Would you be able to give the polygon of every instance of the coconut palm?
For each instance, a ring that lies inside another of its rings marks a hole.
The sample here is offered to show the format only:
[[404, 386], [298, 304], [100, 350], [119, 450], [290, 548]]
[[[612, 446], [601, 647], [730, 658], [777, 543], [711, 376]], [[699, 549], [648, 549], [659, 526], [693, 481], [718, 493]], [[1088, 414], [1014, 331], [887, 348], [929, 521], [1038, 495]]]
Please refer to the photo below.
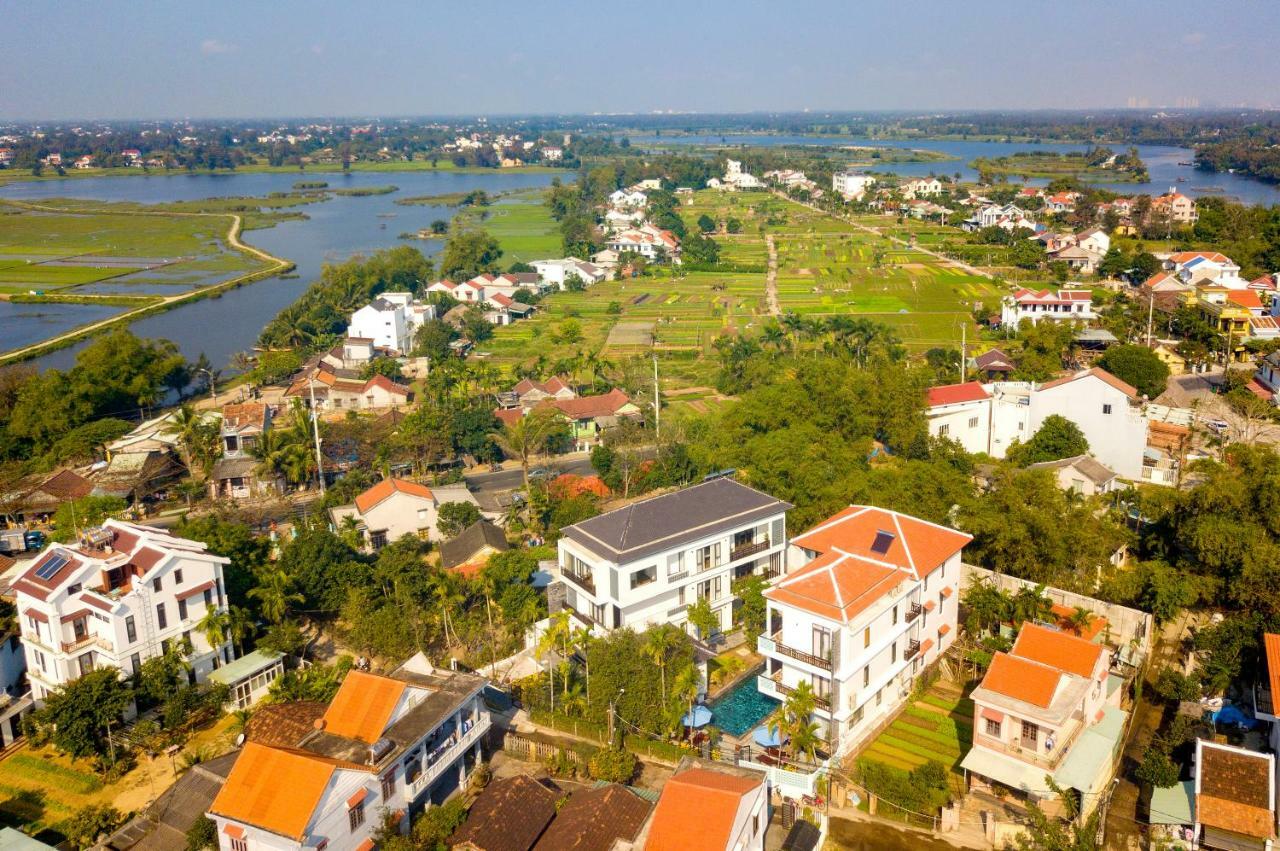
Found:
[[647, 633], [642, 651], [648, 659], [658, 667], [660, 674], [660, 694], [664, 705], [667, 698], [665, 671], [667, 664], [667, 656], [678, 644], [678, 629], [670, 624], [661, 624], [651, 628]]
[[563, 610], [550, 618], [546, 629], [539, 641], [537, 648], [537, 654], [545, 659], [547, 665], [549, 694], [551, 710], [555, 710], [554, 669], [552, 662], [552, 657], [562, 641], [562, 637], [568, 633], [569, 627], [568, 612]]
[[593, 637], [590, 629], [583, 627], [572, 631], [570, 642], [575, 651], [581, 654], [584, 665], [586, 699], [589, 705], [590, 699], [590, 679], [589, 648]]
[[300, 604], [306, 599], [295, 590], [293, 578], [283, 570], [276, 570], [267, 574], [262, 584], [248, 591], [248, 596], [258, 601], [263, 616], [273, 624], [279, 624], [285, 619], [293, 605]]
[[185, 464], [193, 474], [202, 473], [206, 471], [217, 450], [217, 429], [210, 423], [206, 422], [202, 414], [189, 403], [183, 403], [162, 429], [162, 433], [174, 436]]
[[782, 708], [782, 718], [778, 726], [785, 735], [791, 739], [791, 751], [793, 755], [799, 753], [802, 746], [807, 747], [811, 754], [817, 743], [816, 724], [811, 720], [816, 706], [816, 697], [809, 682], [801, 681], [788, 696]]
[[228, 607], [227, 616], [226, 633], [236, 651], [237, 656], [242, 655], [243, 642], [254, 633], [254, 623], [251, 613], [245, 609], [234, 605]]
[[531, 458], [543, 450], [556, 425], [556, 414], [548, 409], [536, 409], [530, 413], [507, 425], [499, 432], [490, 433], [490, 436], [508, 457], [518, 457], [521, 463], [523, 482], [526, 492], [529, 486], [529, 467]]
[[205, 615], [196, 627], [205, 636], [211, 649], [216, 651], [226, 643], [230, 624], [230, 617], [228, 612], [209, 605], [206, 609]]
[[453, 619], [465, 598], [458, 586], [455, 575], [446, 571], [440, 571], [433, 576], [431, 584], [433, 596], [437, 606], [442, 630], [446, 644], [457, 643], [458, 639], [456, 632], [453, 627]]
[[1026, 621], [1040, 621], [1047, 620], [1052, 610], [1052, 601], [1044, 594], [1044, 585], [1038, 585], [1033, 588], [1023, 586], [1012, 598], [1012, 617], [1015, 627]]
[[1089, 628], [1095, 616], [1092, 612], [1081, 606], [1076, 606], [1067, 621], [1078, 634], [1083, 635]]
[[[672, 688], [672, 697], [679, 700], [675, 705], [675, 711], [681, 714], [687, 705], [687, 711], [692, 714], [694, 703], [702, 687], [701, 675], [696, 665], [690, 663], [683, 668], [677, 671], [673, 677]], [[680, 720], [678, 716], [674, 719], [677, 725]]]

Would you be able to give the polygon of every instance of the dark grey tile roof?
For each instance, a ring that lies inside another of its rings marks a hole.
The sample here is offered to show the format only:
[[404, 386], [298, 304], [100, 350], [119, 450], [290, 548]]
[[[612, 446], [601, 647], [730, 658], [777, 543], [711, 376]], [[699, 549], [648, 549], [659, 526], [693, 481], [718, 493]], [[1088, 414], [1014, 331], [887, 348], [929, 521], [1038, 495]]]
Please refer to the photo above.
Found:
[[240, 752], [234, 751], [211, 760], [195, 765], [185, 773], [149, 807], [109, 838], [103, 847], [120, 851], [186, 851], [186, 832], [199, 818], [203, 818], [223, 785]]
[[728, 478], [718, 478], [674, 492], [643, 500], [565, 528], [562, 534], [601, 557], [620, 562], [642, 558], [691, 541], [761, 520], [791, 508], [790, 504]]
[[1060, 469], [1071, 466], [1100, 486], [1116, 478], [1116, 473], [1091, 456], [1087, 455], [1080, 455], [1054, 461], [1042, 462], [1029, 465], [1028, 469]]
[[466, 563], [485, 546], [489, 546], [498, 551], [507, 551], [510, 547], [502, 530], [488, 520], [482, 519], [470, 525], [456, 537], [440, 545], [442, 567], [449, 568]]

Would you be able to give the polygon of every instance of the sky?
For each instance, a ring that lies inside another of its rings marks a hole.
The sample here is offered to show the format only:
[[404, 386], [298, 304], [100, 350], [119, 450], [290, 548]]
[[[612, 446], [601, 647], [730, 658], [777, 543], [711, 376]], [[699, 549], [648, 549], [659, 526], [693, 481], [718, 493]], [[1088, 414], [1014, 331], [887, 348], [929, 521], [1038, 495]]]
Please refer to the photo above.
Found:
[[1270, 0], [1066, 0], [895, 0], [771, 0], [651, 0], [642, 4], [571, 0], [416, 0], [349, 2], [271, 0], [180, 3], [169, 0], [0, 0], [0, 120], [547, 114], [668, 110], [710, 112], [837, 110], [1081, 109], [1169, 104], [1280, 106], [1280, 3]]

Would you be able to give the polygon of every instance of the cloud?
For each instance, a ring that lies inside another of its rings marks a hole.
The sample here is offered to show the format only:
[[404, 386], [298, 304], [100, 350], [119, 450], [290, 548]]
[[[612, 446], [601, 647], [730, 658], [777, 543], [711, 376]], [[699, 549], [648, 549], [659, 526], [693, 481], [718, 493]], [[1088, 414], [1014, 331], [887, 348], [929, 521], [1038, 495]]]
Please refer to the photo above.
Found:
[[224, 42], [217, 39], [210, 38], [202, 41], [200, 45], [200, 50], [203, 55], [208, 56], [220, 55], [233, 52], [237, 49], [235, 45]]
[[1202, 32], [1192, 32], [1184, 35], [1181, 40], [1182, 40], [1183, 44], [1192, 46], [1201, 44], [1205, 39], [1205, 34]]

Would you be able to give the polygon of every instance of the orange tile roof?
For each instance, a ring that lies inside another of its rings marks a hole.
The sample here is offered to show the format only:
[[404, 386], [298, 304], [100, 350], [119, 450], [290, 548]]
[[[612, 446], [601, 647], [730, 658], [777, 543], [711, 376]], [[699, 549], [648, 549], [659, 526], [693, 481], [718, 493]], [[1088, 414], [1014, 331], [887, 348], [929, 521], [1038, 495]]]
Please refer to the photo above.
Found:
[[652, 818], [645, 847], [646, 851], [700, 851], [726, 848], [743, 797], [761, 787], [764, 781], [701, 768], [692, 768], [672, 777], [665, 786]]
[[[901, 513], [870, 506], [851, 506], [792, 540], [799, 547], [823, 553], [838, 551], [888, 565], [909, 569], [920, 579], [931, 572], [960, 550], [972, 539], [970, 535]], [[893, 537], [885, 552], [875, 552], [870, 548], [880, 532], [890, 533]]]
[[1257, 292], [1250, 290], [1233, 290], [1227, 293], [1227, 299], [1238, 305], [1248, 308], [1261, 310], [1263, 306]]
[[1272, 696], [1273, 704], [1280, 698], [1280, 635], [1272, 633], [1264, 633], [1264, 645], [1267, 675]]
[[766, 598], [842, 623], [847, 623], [911, 576], [905, 570], [838, 552], [830, 552], [819, 556], [765, 592]]
[[1045, 665], [997, 651], [981, 683], [981, 687], [1035, 705], [1046, 708], [1051, 704], [1061, 678], [1061, 673]]
[[1195, 814], [1197, 821], [1205, 825], [1260, 838], [1275, 838], [1272, 763], [1267, 755], [1246, 751], [1235, 747], [1199, 742], [1197, 746], [1198, 778]]
[[367, 512], [397, 492], [428, 499], [433, 499], [432, 491], [426, 486], [403, 479], [389, 478], [381, 481], [360, 494], [355, 499], [356, 508], [363, 514]]
[[1011, 652], [1015, 655], [1088, 679], [1092, 677], [1097, 662], [1104, 651], [1103, 646], [1070, 634], [1028, 622], [1021, 627]]
[[1227, 264], [1235, 265], [1230, 258], [1219, 252], [1197, 251], [1185, 251], [1175, 253], [1170, 256], [1170, 260], [1179, 265], [1187, 263], [1198, 258], [1202, 258], [1208, 261], [1216, 263], [1220, 265]]
[[393, 711], [408, 685], [403, 681], [353, 670], [349, 672], [323, 717], [326, 732], [371, 744], [381, 737], [387, 726]]
[[301, 840], [330, 780], [335, 769], [345, 767], [358, 767], [302, 751], [274, 747], [251, 742], [245, 745], [225, 783], [210, 807], [211, 812], [239, 822], [255, 826], [286, 837]]
[[1058, 620], [1059, 628], [1085, 639], [1091, 641], [1108, 626], [1108, 619], [1094, 613], [1090, 619], [1088, 626], [1082, 629], [1070, 623], [1070, 619], [1075, 613], [1075, 607], [1054, 603], [1051, 608], [1052, 613]]
[[929, 407], [983, 400], [988, 399], [989, 395], [980, 382], [974, 381], [961, 384], [952, 384], [929, 388], [926, 393], [926, 400]]
[[1091, 376], [1095, 377], [1120, 390], [1130, 397], [1137, 397], [1138, 390], [1114, 375], [1099, 367], [1095, 367], [1041, 385], [1039, 389], [1044, 390], [1067, 384], [1071, 382]]

